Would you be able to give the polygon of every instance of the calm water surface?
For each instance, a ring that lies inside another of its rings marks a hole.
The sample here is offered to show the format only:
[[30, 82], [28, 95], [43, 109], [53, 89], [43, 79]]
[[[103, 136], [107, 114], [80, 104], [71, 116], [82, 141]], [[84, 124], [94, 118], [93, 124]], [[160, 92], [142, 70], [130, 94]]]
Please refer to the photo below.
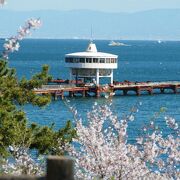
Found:
[[[126, 46], [112, 47], [108, 46], [109, 41], [95, 41], [96, 44], [99, 51], [117, 54], [119, 57], [118, 69], [114, 73], [114, 79], [120, 81], [126, 80], [135, 81], [153, 81], [180, 80], [180, 42], [163, 42], [160, 44], [154, 41], [123, 41], [131, 46]], [[38, 72], [43, 64], [48, 64], [51, 68], [50, 72], [54, 78], [60, 78], [67, 79], [69, 74], [68, 69], [64, 68], [64, 55], [71, 52], [84, 51], [88, 45], [88, 41], [84, 40], [25, 40], [21, 42], [21, 47], [19, 52], [15, 53], [10, 56], [10, 66], [15, 67], [19, 78], [23, 76], [30, 78], [32, 74]], [[139, 130], [145, 123], [149, 122], [154, 113], [159, 112], [161, 107], [166, 107], [167, 109], [166, 113], [161, 115], [157, 120], [157, 123], [165, 129], [164, 120], [163, 116], [168, 115], [175, 117], [179, 124], [180, 120], [180, 94], [175, 95], [173, 94], [165, 94], [163, 95], [143, 95], [139, 97], [130, 95], [128, 96], [116, 96], [112, 98], [112, 110], [121, 118], [124, 114], [128, 114], [132, 106], [139, 102], [143, 102], [136, 116], [136, 120], [130, 124], [129, 129], [130, 139], [142, 132]], [[53, 121], [56, 125], [55, 128], [59, 128], [64, 126], [67, 120], [72, 120], [73, 118], [67, 107], [65, 106], [63, 101], [59, 100], [60, 101], [54, 101], [49, 105], [42, 109], [28, 105], [24, 108], [30, 121], [45, 125], [50, 125]], [[95, 98], [75, 98], [70, 99], [71, 105], [75, 105], [79, 113], [84, 117], [84, 121], [86, 121], [85, 117], [87, 112], [91, 109], [93, 104], [97, 102], [100, 104], [109, 104], [109, 100], [102, 98], [97, 99]], [[1, 48], [4, 40], [0, 40], [0, 46]]]

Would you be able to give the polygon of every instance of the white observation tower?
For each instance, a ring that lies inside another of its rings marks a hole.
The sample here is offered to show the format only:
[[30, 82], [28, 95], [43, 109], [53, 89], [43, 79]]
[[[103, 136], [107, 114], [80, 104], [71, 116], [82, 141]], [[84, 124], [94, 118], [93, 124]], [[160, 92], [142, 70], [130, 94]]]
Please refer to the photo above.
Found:
[[95, 43], [91, 42], [90, 42], [86, 51], [84, 52], [79, 52], [68, 54], [65, 55], [65, 59], [66, 65], [70, 70], [70, 80], [75, 79], [77, 80], [82, 79], [85, 84], [87, 80], [91, 81], [96, 83], [96, 85], [99, 85], [99, 79], [105, 77], [109, 77], [110, 79], [110, 83], [113, 84], [113, 69], [117, 69], [117, 60], [118, 56], [113, 54], [98, 52]]

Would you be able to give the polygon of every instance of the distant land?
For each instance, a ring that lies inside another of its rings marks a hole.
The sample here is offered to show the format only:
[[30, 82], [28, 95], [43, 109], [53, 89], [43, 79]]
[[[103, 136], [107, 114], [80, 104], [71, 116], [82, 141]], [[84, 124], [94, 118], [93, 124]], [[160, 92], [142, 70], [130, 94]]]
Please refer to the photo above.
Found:
[[40, 29], [33, 33], [31, 37], [33, 38], [74, 39], [91, 39], [91, 25], [93, 30], [93, 39], [108, 39], [113, 40], [117, 39], [136, 40], [180, 40], [180, 9], [160, 9], [158, 10], [152, 10], [140, 12], [130, 13], [109, 13], [96, 11], [84, 10], [60, 11], [49, 10], [35, 11], [16, 11], [0, 10], [0, 38], [3, 38], [11, 36], [15, 34], [19, 26], [24, 24], [23, 23], [31, 17], [39, 18], [43, 21], [43, 25]]

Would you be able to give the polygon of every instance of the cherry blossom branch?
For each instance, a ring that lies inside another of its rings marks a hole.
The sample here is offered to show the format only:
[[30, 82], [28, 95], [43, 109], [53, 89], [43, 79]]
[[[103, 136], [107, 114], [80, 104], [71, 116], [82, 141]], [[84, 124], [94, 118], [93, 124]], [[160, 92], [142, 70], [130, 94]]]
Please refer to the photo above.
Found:
[[0, 5], [4, 5], [6, 2], [6, 0], [0, 0]]
[[[73, 141], [74, 142], [71, 146], [68, 151], [71, 156], [75, 157], [76, 161], [76, 177], [80, 179], [92, 179], [101, 177], [104, 179], [140, 179], [144, 178], [151, 179], [171, 179], [179, 176], [178, 169], [179, 159], [180, 155], [179, 150], [180, 145], [179, 133], [175, 133], [175, 135], [170, 135], [167, 137], [162, 137], [161, 131], [157, 131], [155, 124], [155, 121], [151, 122], [146, 129], [146, 134], [140, 136], [135, 144], [129, 144], [127, 140], [128, 133], [127, 130], [129, 121], [134, 121], [135, 114], [138, 110], [137, 105], [133, 107], [128, 115], [124, 116], [122, 120], [118, 120], [117, 116], [112, 112], [110, 106], [104, 105], [99, 107], [96, 102], [91, 112], [88, 112], [87, 117], [87, 125], [83, 125], [82, 120], [77, 120], [77, 110], [70, 108], [74, 114], [78, 138]], [[168, 126], [178, 132], [178, 125], [174, 119], [166, 117], [165, 119]], [[150, 131], [148, 134], [148, 127], [150, 127]], [[77, 147], [72, 145], [77, 144], [79, 145]], [[168, 158], [163, 158], [164, 154]], [[107, 121], [109, 125], [107, 126]]]
[[26, 22], [24, 26], [19, 28], [17, 35], [8, 39], [6, 39], [6, 43], [5, 41], [3, 48], [4, 46], [4, 50], [2, 54], [2, 58], [6, 59], [7, 61], [9, 53], [11, 53], [19, 50], [20, 45], [19, 42], [20, 41], [26, 37], [26, 36], [30, 35], [32, 29], [34, 30], [40, 27], [42, 24], [40, 20], [41, 19], [31, 19], [33, 18], [30, 19]]

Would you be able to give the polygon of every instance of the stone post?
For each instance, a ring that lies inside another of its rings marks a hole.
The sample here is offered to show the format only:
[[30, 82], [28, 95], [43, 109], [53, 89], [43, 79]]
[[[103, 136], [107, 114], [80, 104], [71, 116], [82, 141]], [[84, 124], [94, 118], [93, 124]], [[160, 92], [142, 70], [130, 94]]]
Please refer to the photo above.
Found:
[[72, 159], [63, 156], [57, 157], [59, 156], [50, 156], [47, 160], [47, 176], [46, 180], [74, 180], [74, 164]]

